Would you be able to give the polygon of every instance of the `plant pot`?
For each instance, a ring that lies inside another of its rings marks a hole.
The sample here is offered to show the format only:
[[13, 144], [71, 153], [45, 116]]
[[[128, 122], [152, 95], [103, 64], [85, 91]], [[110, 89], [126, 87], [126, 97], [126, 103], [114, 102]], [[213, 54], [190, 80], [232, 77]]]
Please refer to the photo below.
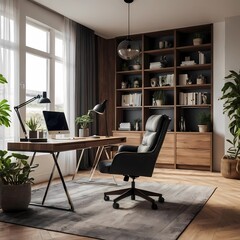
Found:
[[198, 125], [199, 129], [199, 132], [208, 132], [208, 125]]
[[202, 43], [202, 38], [194, 38], [193, 41], [193, 45], [196, 46], [197, 45], [201, 45]]
[[80, 127], [79, 132], [79, 137], [88, 137], [89, 135], [89, 128], [87, 128], [81, 129]]
[[25, 184], [15, 185], [1, 185], [1, 200], [2, 210], [5, 212], [22, 211], [27, 209], [31, 200], [31, 184], [29, 183]]
[[163, 104], [163, 100], [156, 100], [156, 105], [158, 106], [162, 106]]
[[37, 131], [29, 131], [29, 138], [37, 138], [38, 134], [37, 135]]
[[227, 159], [227, 158], [223, 156], [221, 160], [221, 173], [223, 177], [233, 179], [240, 179], [240, 172], [239, 174], [236, 170], [237, 162], [239, 160], [233, 159]]

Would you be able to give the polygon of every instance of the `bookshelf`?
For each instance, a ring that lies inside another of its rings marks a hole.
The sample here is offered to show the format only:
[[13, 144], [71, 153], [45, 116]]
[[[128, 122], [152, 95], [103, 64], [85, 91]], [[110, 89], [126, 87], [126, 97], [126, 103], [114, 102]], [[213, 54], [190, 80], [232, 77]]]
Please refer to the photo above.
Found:
[[[161, 167], [208, 170], [212, 171], [212, 124], [213, 102], [212, 98], [213, 90], [213, 28], [212, 24], [147, 33], [132, 36], [133, 40], [137, 41], [141, 47], [141, 54], [138, 59], [127, 61], [123, 60], [116, 55], [115, 94], [115, 128], [113, 135], [124, 135], [130, 139], [131, 144], [138, 145], [143, 134], [146, 121], [151, 114], [167, 114], [172, 120], [161, 152], [158, 158], [157, 166]], [[198, 128], [199, 120], [199, 115], [204, 112], [211, 115], [211, 124], [208, 132], [199, 132]], [[131, 122], [131, 131], [118, 131], [119, 125], [125, 122]], [[125, 96], [138, 96], [137, 104], [132, 102], [124, 104], [124, 100]], [[193, 45], [193, 39], [196, 34], [201, 35], [203, 40], [201, 44]], [[135, 119], [141, 119], [139, 130], [135, 132], [134, 125]], [[140, 62], [141, 68], [135, 71], [133, 65]], [[120, 37], [116, 39], [116, 46], [124, 38]], [[156, 95], [161, 96], [161, 101], [156, 101]], [[184, 128], [181, 127], [182, 118], [184, 121]]]

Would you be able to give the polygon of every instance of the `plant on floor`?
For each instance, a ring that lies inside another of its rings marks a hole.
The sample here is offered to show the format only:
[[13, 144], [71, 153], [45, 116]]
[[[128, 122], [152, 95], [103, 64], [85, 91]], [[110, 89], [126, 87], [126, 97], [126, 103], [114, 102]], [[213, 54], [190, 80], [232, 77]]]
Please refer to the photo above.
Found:
[[[3, 211], [24, 210], [28, 207], [31, 197], [31, 183], [35, 180], [31, 177], [29, 175], [33, 168], [37, 167], [37, 165], [31, 166], [27, 163], [28, 156], [16, 153], [9, 154], [7, 150], [0, 150], [0, 206]], [[7, 100], [5, 99], [0, 101], [0, 126], [10, 127], [10, 114], [11, 110]], [[7, 82], [6, 78], [0, 73], [0, 84], [6, 84]]]
[[4, 185], [16, 185], [29, 183], [33, 183], [34, 178], [29, 176], [33, 169], [37, 167], [38, 165], [36, 164], [32, 166], [27, 162], [28, 156], [16, 153], [11, 153], [10, 155], [7, 151], [1, 150], [0, 151], [0, 177]]
[[[7, 100], [5, 99], [4, 99], [0, 101], [0, 126], [4, 125], [5, 127], [9, 127], [10, 125], [10, 115], [9, 113], [11, 112], [10, 107]], [[1, 74], [0, 75], [0, 83], [2, 84], [6, 84], [7, 82], [6, 78]]]
[[240, 176], [240, 72], [238, 73], [232, 70], [230, 70], [230, 74], [224, 78], [228, 80], [229, 81], [226, 81], [221, 91], [222, 91], [222, 97], [219, 99], [224, 100], [223, 109], [223, 113], [225, 114], [226, 113], [230, 120], [228, 127], [231, 134], [233, 138], [231, 139], [227, 139], [227, 142], [231, 145], [227, 151], [227, 153], [224, 157], [224, 159], [235, 160], [236, 162], [236, 170], [239, 174]]

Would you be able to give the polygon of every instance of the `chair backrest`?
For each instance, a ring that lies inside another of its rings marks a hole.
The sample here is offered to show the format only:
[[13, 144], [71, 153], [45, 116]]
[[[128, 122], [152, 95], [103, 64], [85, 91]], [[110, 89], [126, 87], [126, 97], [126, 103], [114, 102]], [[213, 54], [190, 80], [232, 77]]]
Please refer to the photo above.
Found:
[[146, 123], [144, 136], [143, 137], [141, 145], [139, 145], [138, 150], [138, 152], [145, 152], [152, 151], [156, 145], [157, 143], [158, 136], [161, 130], [161, 126], [163, 121], [163, 119], [162, 115], [153, 115], [149, 117]]

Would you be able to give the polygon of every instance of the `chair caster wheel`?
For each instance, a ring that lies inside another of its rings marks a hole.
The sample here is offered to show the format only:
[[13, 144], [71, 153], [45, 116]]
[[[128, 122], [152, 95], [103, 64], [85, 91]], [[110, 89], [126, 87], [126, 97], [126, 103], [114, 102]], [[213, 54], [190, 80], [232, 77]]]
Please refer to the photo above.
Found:
[[105, 194], [104, 199], [105, 201], [109, 201], [110, 199], [110, 197], [106, 195]]
[[152, 208], [153, 210], [157, 210], [158, 208], [158, 207], [156, 203], [152, 203]]
[[119, 204], [115, 202], [113, 204], [113, 208], [115, 209], [119, 209]]
[[165, 199], [163, 197], [159, 197], [158, 202], [163, 203], [164, 203]]

